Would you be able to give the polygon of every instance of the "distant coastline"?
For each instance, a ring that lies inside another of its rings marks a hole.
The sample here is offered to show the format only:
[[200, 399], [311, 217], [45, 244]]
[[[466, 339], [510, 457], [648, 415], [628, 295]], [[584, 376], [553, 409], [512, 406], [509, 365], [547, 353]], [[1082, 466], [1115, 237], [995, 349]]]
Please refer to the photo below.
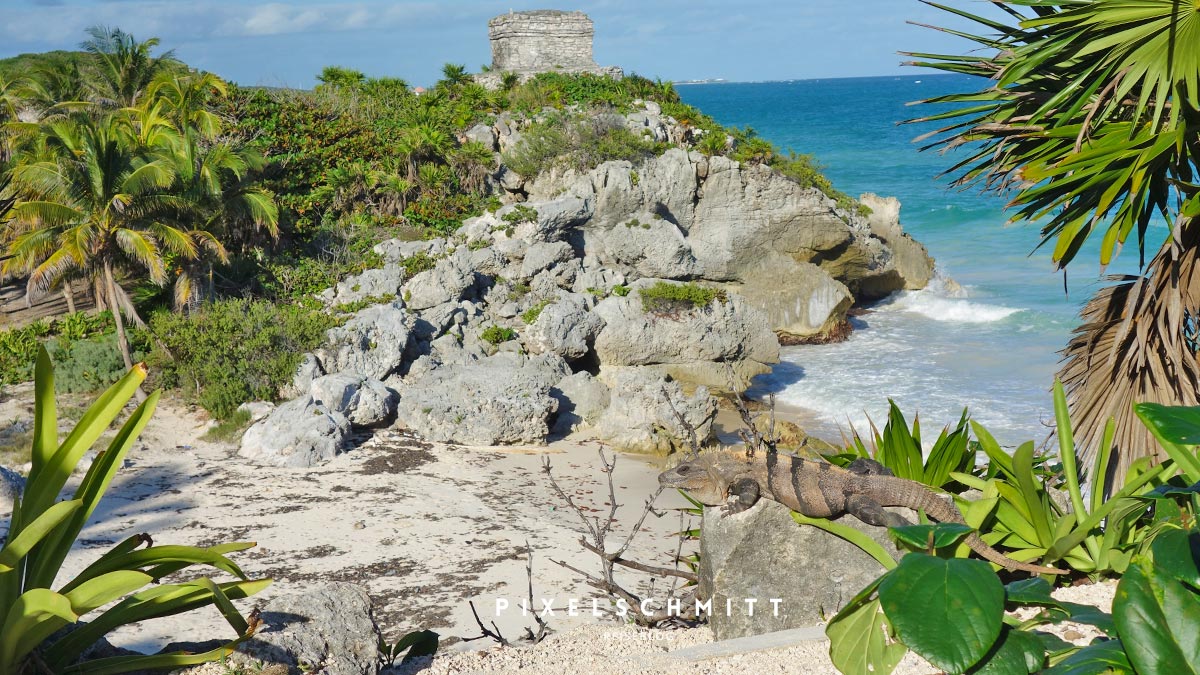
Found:
[[911, 74], [872, 75], [864, 76], [826, 77], [794, 78], [770, 80], [728, 80], [724, 78], [693, 79], [687, 80], [675, 80], [670, 83], [675, 86], [683, 86], [713, 84], [776, 84], [821, 82], [859, 80], [906, 80], [911, 79], [919, 82], [923, 80], [956, 78], [971, 77], [958, 74], [915, 72]]

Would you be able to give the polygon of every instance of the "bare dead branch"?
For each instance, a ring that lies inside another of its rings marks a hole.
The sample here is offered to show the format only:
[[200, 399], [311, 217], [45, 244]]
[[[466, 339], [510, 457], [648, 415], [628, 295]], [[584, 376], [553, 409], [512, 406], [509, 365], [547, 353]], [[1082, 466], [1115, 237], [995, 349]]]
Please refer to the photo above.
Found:
[[701, 448], [695, 426], [676, 408], [666, 387], [664, 385], [661, 389], [664, 401], [679, 425], [685, 431], [689, 449], [685, 456], [685, 461], [693, 459], [699, 455]]
[[491, 624], [491, 629], [488, 629], [481, 620], [475, 607], [473, 601], [469, 601], [469, 605], [472, 611], [474, 617], [481, 631], [481, 635], [473, 637], [468, 637], [462, 638], [462, 642], [467, 642], [487, 638], [491, 638], [503, 647], [511, 647], [512, 645], [508, 640], [504, 638], [494, 621]]

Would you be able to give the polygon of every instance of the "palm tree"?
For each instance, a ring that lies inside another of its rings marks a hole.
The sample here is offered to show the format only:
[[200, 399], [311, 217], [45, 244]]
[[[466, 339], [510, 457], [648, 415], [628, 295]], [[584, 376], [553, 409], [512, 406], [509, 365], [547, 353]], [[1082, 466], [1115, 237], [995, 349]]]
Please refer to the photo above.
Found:
[[248, 147], [236, 148], [232, 145], [206, 143], [204, 134], [197, 128], [189, 126], [172, 143], [171, 154], [175, 178], [172, 188], [192, 209], [188, 233], [198, 246], [195, 257], [180, 259], [174, 285], [174, 303], [176, 308], [193, 307], [201, 295], [198, 283], [202, 278], [207, 279], [207, 293], [212, 294], [213, 262], [228, 263], [227, 242], [246, 241], [257, 232], [265, 232], [273, 239], [278, 238], [278, 210], [272, 193], [253, 182], [251, 174], [264, 168], [266, 161], [258, 152]]
[[182, 64], [174, 58], [172, 50], [155, 57], [150, 53], [159, 43], [157, 37], [138, 43], [133, 36], [117, 28], [95, 26], [86, 30], [92, 38], [80, 44], [82, 48], [90, 54], [91, 58], [84, 68], [85, 87], [92, 100], [106, 107], [129, 107], [135, 105], [146, 93], [156, 79], [164, 72], [181, 69]]
[[184, 74], [168, 71], [159, 74], [150, 87], [147, 99], [162, 103], [164, 113], [176, 130], [181, 132], [192, 127], [206, 139], [216, 138], [220, 130], [221, 120], [207, 105], [215, 94], [222, 97], [228, 94], [228, 86], [222, 79], [211, 73]]
[[495, 167], [496, 158], [491, 150], [482, 143], [475, 141], [468, 141], [450, 154], [449, 159], [451, 165], [454, 170], [460, 185], [464, 190], [475, 192], [482, 191], [487, 177]]
[[10, 215], [19, 232], [9, 245], [4, 270], [29, 274], [28, 293], [43, 293], [66, 275], [82, 274], [92, 279], [97, 289], [97, 301], [113, 312], [121, 354], [127, 366], [132, 364], [122, 315], [140, 323], [134, 306], [117, 280], [117, 270], [144, 271], [154, 283], [163, 284], [167, 279], [163, 256], [172, 255], [185, 260], [196, 257], [200, 241], [213, 239], [200, 232], [181, 229], [174, 224], [194, 209], [185, 200], [169, 192], [177, 176], [172, 162], [139, 146], [128, 122], [116, 115], [78, 116], [50, 124], [46, 131], [50, 146], [58, 151], [56, 158], [19, 164], [11, 174], [20, 196]]
[[444, 84], [452, 88], [460, 86], [472, 81], [472, 76], [468, 73], [464, 64], [459, 64], [447, 63], [442, 67], [443, 79], [439, 84]]
[[[1051, 2], [1015, 0], [993, 3], [1013, 19], [1005, 22], [949, 9], [984, 26], [992, 35], [974, 36], [955, 30], [984, 48], [966, 55], [911, 54], [918, 65], [984, 77], [989, 83], [977, 92], [936, 98], [926, 102], [957, 104], [953, 110], [913, 121], [947, 121], [929, 147], [968, 147], [968, 155], [951, 169], [960, 185], [974, 184], [996, 192], [1013, 191], [1017, 219], [1044, 220], [1041, 245], [1053, 244], [1052, 260], [1064, 270], [1090, 236], [1100, 236], [1100, 266], [1108, 265], [1132, 235], [1143, 271], [1095, 294], [1083, 312], [1083, 322], [1067, 347], [1060, 376], [1067, 390], [1085, 466], [1093, 465], [1109, 418], [1115, 418], [1115, 458], [1108, 475], [1089, 477], [1107, 490], [1119, 482], [1137, 457], [1163, 458], [1149, 433], [1135, 419], [1131, 404], [1145, 400], [1180, 406], [1200, 403], [1200, 378], [1195, 339], [1188, 333], [1200, 311], [1200, 224], [1195, 220], [1200, 214], [1200, 49], [1200, 4], [1182, 0], [1088, 0]], [[1148, 247], [1160, 250], [1147, 267], [1144, 262]]]

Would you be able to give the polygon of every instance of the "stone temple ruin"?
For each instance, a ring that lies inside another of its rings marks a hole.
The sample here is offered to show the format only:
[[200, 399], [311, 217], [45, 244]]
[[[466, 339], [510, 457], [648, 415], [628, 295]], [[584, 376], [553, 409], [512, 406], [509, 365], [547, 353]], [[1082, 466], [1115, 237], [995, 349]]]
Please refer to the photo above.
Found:
[[609, 75], [620, 78], [624, 73], [617, 67], [600, 67], [593, 59], [593, 45], [594, 29], [592, 20], [581, 11], [535, 10], [504, 14], [489, 20], [489, 35], [492, 52], [491, 71], [482, 75], [479, 80], [489, 86], [497, 84], [504, 73], [513, 72], [525, 79], [541, 72], [588, 73]]

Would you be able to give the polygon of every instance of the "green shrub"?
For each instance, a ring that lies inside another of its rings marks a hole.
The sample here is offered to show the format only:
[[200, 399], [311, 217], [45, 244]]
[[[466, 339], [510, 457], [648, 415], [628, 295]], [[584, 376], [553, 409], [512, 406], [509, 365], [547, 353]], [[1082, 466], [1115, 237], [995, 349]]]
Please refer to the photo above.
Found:
[[528, 325], [534, 324], [540, 316], [543, 310], [555, 301], [552, 299], [547, 299], [542, 301], [530, 308], [521, 315], [523, 322]]
[[607, 161], [620, 160], [636, 162], [661, 152], [665, 147], [635, 134], [623, 125], [602, 117], [571, 117], [559, 114], [532, 126], [524, 132], [519, 143], [504, 154], [503, 160], [507, 166], [522, 176], [533, 177], [554, 167], [571, 168], [577, 171], [588, 171]]
[[250, 425], [251, 415], [248, 410], [235, 410], [235, 412], [226, 419], [220, 421], [205, 433], [203, 438], [209, 441], [221, 443], [233, 442], [239, 440], [246, 428]]
[[727, 294], [722, 290], [691, 283], [675, 284], [660, 281], [650, 287], [640, 289], [639, 293], [644, 311], [656, 313], [669, 313], [707, 307], [715, 300], [723, 302], [728, 300]]
[[379, 296], [369, 296], [353, 302], [340, 304], [333, 308], [335, 312], [346, 314], [353, 314], [367, 307], [380, 304], [391, 303], [396, 299], [395, 294], [386, 294]]
[[[126, 457], [155, 410], [160, 393], [152, 393], [128, 418], [105, 450], [96, 454], [72, 498], [61, 502], [58, 498], [83, 457], [121, 413], [147, 374], [144, 367], [136, 367], [99, 397], [60, 446], [54, 399], [54, 373], [48, 353], [42, 349], [37, 357], [34, 439], [29, 457], [32, 466], [23, 498], [14, 507], [4, 545], [0, 552], [0, 600], [0, 673], [23, 675], [38, 673], [90, 672], [121, 673], [151, 669], [175, 669], [219, 659], [255, 633], [252, 625], [230, 602], [256, 594], [271, 583], [270, 579], [251, 580], [226, 555], [253, 547], [253, 543], [230, 543], [208, 548], [156, 545], [147, 534], [136, 534], [119, 543], [64, 584], [55, 585], [66, 559]], [[211, 606], [215, 605], [238, 637], [205, 653], [176, 652], [152, 656], [132, 655], [80, 662], [89, 648], [115, 628]], [[207, 566], [237, 579], [218, 583], [206, 577], [161, 584], [166, 576], [176, 577], [192, 566]], [[85, 624], [79, 618], [95, 612]]]
[[105, 334], [115, 330], [110, 312], [94, 314], [77, 312], [48, 320], [38, 320], [24, 327], [0, 332], [0, 384], [12, 384], [28, 381], [33, 378], [33, 370], [39, 346], [46, 340], [57, 337], [60, 347], [69, 347], [71, 342]]
[[629, 295], [631, 289], [627, 286], [622, 284], [618, 284], [611, 289], [611, 293], [619, 297], [625, 297]]
[[483, 340], [493, 345], [498, 345], [516, 338], [516, 333], [513, 329], [496, 325], [491, 325], [482, 332], [480, 336]]
[[539, 216], [537, 210], [523, 204], [518, 204], [509, 212], [502, 216], [503, 221], [511, 226], [515, 226], [524, 223], [536, 222]]
[[[118, 346], [115, 332], [72, 342], [63, 338], [47, 340], [46, 347], [55, 364], [57, 386], [60, 391], [72, 393], [97, 391], [115, 383], [126, 371]], [[134, 362], [140, 362], [144, 357], [143, 351], [135, 351], [132, 355]]]
[[181, 388], [218, 420], [228, 419], [242, 403], [255, 400], [275, 400], [281, 386], [289, 383], [305, 352], [321, 344], [334, 319], [314, 309], [292, 305], [277, 305], [264, 301], [231, 299], [210, 303], [194, 314], [157, 313], [150, 318], [149, 330], [156, 343], [149, 358], [163, 385]]
[[421, 250], [412, 256], [402, 259], [398, 264], [406, 270], [406, 278], [411, 278], [419, 273], [433, 269], [440, 257], [431, 256]]

